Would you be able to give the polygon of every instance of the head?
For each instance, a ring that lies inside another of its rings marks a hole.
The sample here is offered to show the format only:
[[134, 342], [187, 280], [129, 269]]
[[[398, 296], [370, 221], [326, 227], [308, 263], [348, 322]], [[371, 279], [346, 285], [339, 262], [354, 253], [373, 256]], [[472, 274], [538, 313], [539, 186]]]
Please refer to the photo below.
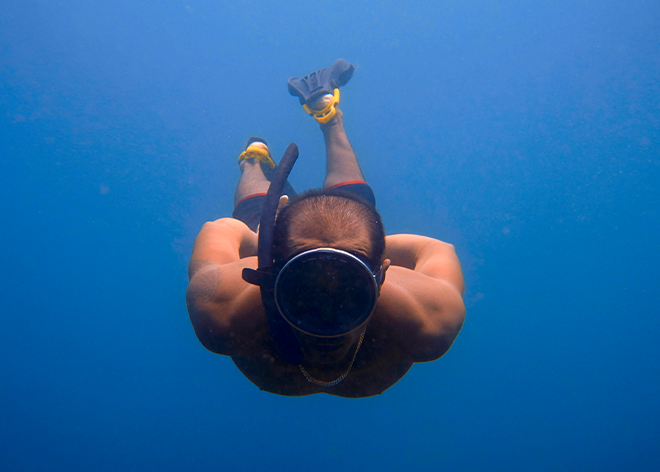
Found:
[[380, 215], [373, 206], [363, 199], [351, 193], [333, 190], [329, 195], [323, 189], [313, 189], [293, 197], [279, 213], [276, 220], [273, 237], [273, 255], [275, 266], [280, 267], [283, 262], [300, 252], [319, 247], [329, 247], [351, 251], [357, 250], [366, 256], [372, 268], [376, 269], [382, 264], [385, 247], [385, 234]]
[[[320, 190], [312, 190], [292, 198], [277, 216], [273, 237], [273, 250], [274, 266], [279, 270], [291, 258], [306, 251], [319, 248], [330, 248], [339, 249], [355, 255], [366, 263], [372, 271], [376, 271], [382, 266], [385, 270], [390, 261], [383, 261], [385, 245], [385, 236], [381, 218], [373, 206], [359, 197], [349, 193], [337, 193], [327, 194]], [[365, 326], [363, 326], [341, 336], [333, 337], [317, 337], [294, 330], [301, 343], [307, 360], [323, 363], [331, 363], [342, 359], [359, 338]]]

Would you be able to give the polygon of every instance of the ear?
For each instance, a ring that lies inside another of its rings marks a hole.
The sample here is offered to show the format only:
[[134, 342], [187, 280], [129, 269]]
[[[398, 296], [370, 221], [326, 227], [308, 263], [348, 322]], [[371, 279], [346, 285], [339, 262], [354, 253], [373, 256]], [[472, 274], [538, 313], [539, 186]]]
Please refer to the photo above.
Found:
[[287, 204], [289, 199], [288, 195], [282, 195], [279, 200], [279, 202], [276, 215], [277, 214], [280, 214], [279, 213], [283, 207]]
[[389, 268], [391, 264], [391, 260], [389, 259], [385, 259], [382, 264], [379, 272], [380, 272], [378, 283], [379, 283], [379, 288], [382, 286], [385, 280], [386, 274], [387, 269]]
[[[288, 195], [282, 195], [279, 200], [278, 207], [276, 212], [276, 216], [277, 216], [283, 207], [287, 204], [289, 199]], [[258, 225], [257, 229], [257, 233], [258, 235], [260, 225]]]

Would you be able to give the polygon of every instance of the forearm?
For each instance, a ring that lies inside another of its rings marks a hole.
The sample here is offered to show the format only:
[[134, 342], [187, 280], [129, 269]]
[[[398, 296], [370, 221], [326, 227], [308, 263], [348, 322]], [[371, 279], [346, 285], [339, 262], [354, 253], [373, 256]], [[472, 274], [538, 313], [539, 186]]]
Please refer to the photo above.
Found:
[[385, 257], [391, 260], [392, 265], [406, 268], [431, 278], [448, 282], [462, 295], [464, 290], [464, 283], [459, 260], [452, 245], [432, 238], [416, 235], [402, 234], [387, 237]]
[[188, 275], [192, 277], [195, 267], [201, 262], [220, 265], [228, 264], [247, 257], [256, 256], [258, 243], [256, 234], [251, 231], [243, 222], [230, 218], [226, 218], [206, 223], [203, 227], [195, 241]]
[[423, 236], [407, 234], [398, 234], [396, 235], [387, 236], [386, 241], [386, 247], [385, 258], [390, 259], [393, 265], [415, 270], [420, 261], [420, 256], [423, 252], [424, 248], [433, 243], [440, 243], [440, 241]]
[[378, 312], [383, 315], [382, 321], [387, 323], [391, 338], [394, 343], [403, 347], [405, 352], [409, 353], [413, 362], [424, 362], [437, 359], [447, 351], [456, 337], [464, 321], [465, 311], [461, 296], [457, 289], [446, 283], [410, 270], [395, 266], [389, 268], [378, 303], [383, 311]]

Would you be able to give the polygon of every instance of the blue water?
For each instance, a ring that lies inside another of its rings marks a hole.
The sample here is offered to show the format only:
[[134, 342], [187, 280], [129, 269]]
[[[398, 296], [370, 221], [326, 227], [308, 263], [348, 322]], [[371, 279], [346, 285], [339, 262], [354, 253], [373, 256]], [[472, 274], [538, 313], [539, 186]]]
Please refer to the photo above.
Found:
[[[660, 469], [659, 290], [660, 268], [660, 5], [654, 1], [410, 1], [265, 2], [29, 0], [3, 3], [0, 12], [0, 268], [0, 469], [9, 471], [258, 470], [654, 471]], [[341, 95], [347, 130], [378, 200], [388, 233], [411, 232], [443, 239], [456, 245], [466, 278], [467, 323], [452, 349], [441, 360], [417, 366], [381, 396], [356, 401], [321, 395], [294, 399], [263, 393], [242, 376], [229, 359], [206, 352], [194, 336], [185, 308], [186, 265], [194, 238], [204, 221], [230, 215], [237, 172], [236, 158], [250, 135], [266, 137], [276, 157], [294, 140], [302, 152], [291, 179], [297, 188], [320, 185], [324, 173], [322, 133], [286, 91], [286, 79], [330, 64], [340, 56], [356, 64], [356, 73]]]

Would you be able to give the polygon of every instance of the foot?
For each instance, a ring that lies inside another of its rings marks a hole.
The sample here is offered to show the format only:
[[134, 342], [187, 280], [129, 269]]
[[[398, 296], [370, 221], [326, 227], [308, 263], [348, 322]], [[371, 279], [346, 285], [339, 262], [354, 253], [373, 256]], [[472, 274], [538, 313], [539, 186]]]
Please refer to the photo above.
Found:
[[[252, 137], [247, 142], [246, 149], [239, 157], [239, 169], [248, 182], [255, 181], [264, 181], [269, 183], [272, 179], [277, 167], [275, 163], [271, 158], [267, 143], [263, 138]], [[287, 179], [284, 188], [285, 195], [294, 196], [298, 194]], [[237, 195], [242, 194], [237, 189]]]
[[343, 59], [339, 59], [329, 68], [325, 68], [309, 74], [302, 78], [292, 77], [288, 82], [289, 93], [298, 97], [301, 104], [307, 113], [313, 116], [322, 125], [330, 122], [336, 114], [340, 96], [339, 89], [349, 81], [354, 71], [354, 66]]
[[316, 112], [321, 111], [328, 107], [328, 105], [332, 102], [333, 98], [333, 94], [328, 93], [311, 102], [308, 106], [311, 110]]
[[339, 88], [335, 88], [333, 94], [326, 94], [312, 102], [311, 105], [304, 104], [303, 107], [308, 114], [314, 117], [314, 118], [319, 124], [324, 125], [330, 123], [335, 117], [339, 111], [338, 107], [340, 96]]
[[[273, 172], [276, 166], [275, 163], [271, 157], [266, 141], [260, 138], [251, 137], [248, 141], [245, 151], [238, 157], [239, 167], [243, 172], [247, 161], [257, 162], [258, 161], [265, 176], [269, 179]], [[251, 160], [256, 159], [256, 161]]]

